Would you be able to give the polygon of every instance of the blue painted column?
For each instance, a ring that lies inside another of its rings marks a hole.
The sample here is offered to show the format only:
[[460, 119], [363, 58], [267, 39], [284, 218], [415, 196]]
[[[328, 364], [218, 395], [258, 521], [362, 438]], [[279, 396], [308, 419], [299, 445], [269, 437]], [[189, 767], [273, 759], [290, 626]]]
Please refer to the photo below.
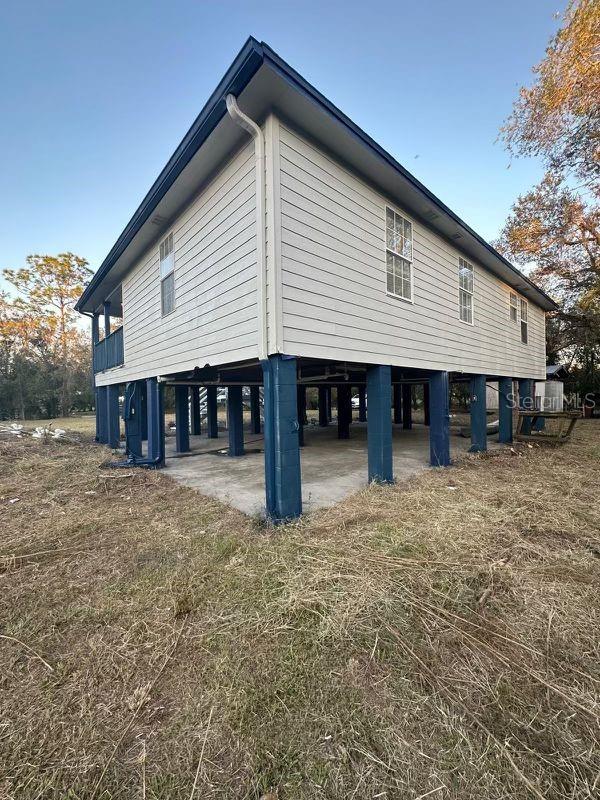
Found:
[[244, 455], [243, 418], [243, 411], [242, 390], [242, 386], [229, 386], [228, 391], [227, 408], [228, 434], [229, 438], [228, 453], [229, 457], [236, 457]]
[[427, 383], [423, 384], [423, 394], [424, 416], [424, 425], [429, 427], [430, 423], [430, 389], [428, 381]]
[[109, 301], [105, 301], [103, 305], [104, 321], [104, 333], [106, 339], [110, 334], [110, 326], [111, 308], [111, 304]]
[[251, 425], [251, 432], [254, 434], [261, 434], [260, 401], [259, 386], [250, 386], [250, 403]]
[[450, 466], [450, 446], [449, 423], [450, 419], [449, 408], [449, 382], [448, 373], [444, 371], [431, 373], [429, 381], [430, 393], [430, 462], [432, 466]]
[[298, 405], [299, 421], [304, 425], [308, 424], [307, 412], [306, 385], [299, 385], [298, 389], [299, 407]]
[[96, 443], [100, 442], [100, 436], [101, 432], [100, 428], [99, 407], [99, 395], [98, 388], [94, 386], [93, 390], [94, 402], [95, 433], [94, 439]]
[[409, 430], [412, 429], [412, 386], [409, 384], [402, 384], [402, 419], [403, 429]]
[[165, 459], [165, 436], [164, 413], [164, 386], [155, 377], [147, 379], [147, 407], [148, 429], [148, 460], [155, 462], [157, 466], [163, 466]]
[[392, 424], [390, 410], [392, 397], [391, 382], [391, 366], [372, 366], [367, 369], [367, 390], [369, 406], [367, 425], [368, 453], [368, 482], [387, 483], [393, 483]]
[[217, 390], [216, 386], [209, 386], [207, 389], [207, 395], [206, 399], [207, 405], [207, 434], [208, 438], [218, 438], [218, 432], [217, 401]]
[[108, 444], [108, 386], [100, 386], [96, 388], [96, 419], [97, 441], [102, 444]]
[[337, 387], [337, 400], [338, 422], [338, 439], [349, 439], [350, 416], [349, 405], [351, 409], [351, 402], [350, 387], [346, 385], [341, 385]]
[[98, 344], [99, 340], [99, 313], [94, 313], [92, 317], [91, 323], [92, 327], [92, 345]]
[[95, 359], [96, 345], [99, 341], [99, 314], [94, 313], [91, 322], [91, 344], [92, 382], [95, 386], [95, 372], [96, 374]]
[[176, 451], [180, 453], [190, 451], [189, 436], [189, 394], [187, 386], [175, 385], [175, 407], [176, 429]]
[[190, 389], [191, 411], [191, 435], [201, 435], [201, 421], [200, 398], [200, 391], [199, 386], [191, 386]]
[[487, 449], [487, 429], [486, 406], [486, 375], [475, 375], [471, 379], [470, 414], [471, 438], [471, 443], [470, 452], [485, 452]]
[[[540, 403], [537, 402], [535, 392], [536, 382], [532, 380], [533, 392], [533, 396], [535, 404], [536, 410], [545, 411], [545, 396], [540, 398]], [[536, 431], [541, 431], [545, 429], [546, 424], [546, 420], [544, 417], [540, 417], [534, 422], [533, 429]]]
[[119, 400], [120, 388], [118, 384], [107, 386], [107, 441], [108, 445], [114, 449], [118, 448], [120, 444], [120, 425]]
[[[519, 402], [519, 409], [530, 411], [534, 410], [534, 383], [531, 379], [527, 378], [518, 380]], [[523, 434], [527, 435], [531, 434], [532, 426], [532, 418], [530, 417], [523, 420], [522, 431]]]
[[147, 401], [147, 383], [144, 379], [139, 382], [139, 401], [140, 413], [139, 411], [142, 442], [148, 440], [148, 424]]
[[328, 387], [324, 386], [319, 386], [318, 391], [318, 400], [319, 422], [319, 427], [327, 427], [329, 423], [328, 414], [327, 401]]
[[302, 385], [297, 385], [297, 402], [298, 424], [298, 438], [300, 447], [304, 447], [305, 442], [304, 437], [304, 429], [306, 413], [306, 387]]
[[123, 414], [125, 426], [125, 432], [126, 452], [127, 456], [136, 459], [142, 457], [142, 434], [141, 430], [142, 414], [140, 399], [141, 399], [141, 387], [146, 385], [143, 381], [134, 381], [126, 384]]
[[402, 424], [402, 384], [393, 384], [393, 420], [394, 424]]
[[512, 378], [504, 377], [499, 379], [498, 386], [499, 392], [498, 396], [499, 408], [499, 434], [498, 441], [501, 443], [512, 443], [513, 439], [513, 409], [514, 405], [513, 384]]
[[359, 395], [359, 422], [367, 422], [367, 414], [366, 391], [366, 387], [361, 385], [358, 389]]
[[332, 422], [333, 417], [332, 412], [332, 388], [330, 385], [327, 389], [327, 404], [328, 422]]
[[265, 479], [266, 495], [266, 510], [268, 518], [277, 523], [300, 516], [302, 509], [300, 459], [298, 432], [296, 359], [274, 354], [262, 363], [264, 382]]

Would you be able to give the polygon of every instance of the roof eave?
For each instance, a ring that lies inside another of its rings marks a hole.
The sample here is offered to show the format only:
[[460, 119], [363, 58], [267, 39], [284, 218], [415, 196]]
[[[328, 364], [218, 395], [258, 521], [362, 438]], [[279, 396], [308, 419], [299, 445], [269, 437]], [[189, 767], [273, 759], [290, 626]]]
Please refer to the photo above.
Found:
[[125, 251], [154, 210], [194, 155], [226, 113], [225, 98], [229, 92], [237, 96], [247, 85], [263, 63], [268, 63], [281, 77], [307, 96], [355, 137], [397, 172], [443, 214], [450, 218], [467, 236], [472, 238], [510, 271], [520, 281], [524, 281], [539, 298], [538, 305], [546, 311], [554, 311], [559, 308], [552, 299], [469, 226], [376, 142], [281, 58], [266, 44], [249, 37], [243, 47], [136, 211], [130, 221], [80, 297], [75, 307], [80, 312], [91, 311], [85, 306], [110, 270]]

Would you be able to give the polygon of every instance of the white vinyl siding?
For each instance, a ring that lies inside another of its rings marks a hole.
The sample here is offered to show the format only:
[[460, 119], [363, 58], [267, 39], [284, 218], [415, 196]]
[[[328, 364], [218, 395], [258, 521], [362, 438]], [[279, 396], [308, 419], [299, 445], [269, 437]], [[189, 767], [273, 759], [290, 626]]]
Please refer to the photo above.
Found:
[[460, 320], [469, 324], [473, 324], [473, 305], [474, 283], [474, 269], [472, 264], [459, 256], [459, 314]]
[[388, 294], [412, 302], [412, 223], [392, 208], [386, 207], [386, 284]]
[[282, 331], [281, 352], [304, 356], [421, 368], [460, 371], [545, 379], [545, 316], [543, 310], [531, 303], [529, 307], [529, 348], [522, 347], [518, 327], [510, 324], [505, 308], [510, 287], [472, 261], [477, 299], [473, 325], [461, 323], [457, 306], [459, 290], [458, 259], [462, 255], [455, 246], [413, 219], [412, 230], [413, 303], [403, 303], [381, 290], [387, 278], [386, 245], [386, 208], [392, 207], [389, 199], [288, 125], [280, 121], [278, 159], [275, 170], [281, 200], [280, 224]]
[[253, 142], [249, 143], [228, 160], [172, 224], [176, 302], [174, 311], [166, 317], [162, 317], [159, 241], [150, 247], [123, 279], [124, 339], [124, 367], [97, 376], [98, 385], [114, 381], [116, 372], [120, 381], [189, 370], [209, 364], [217, 365], [254, 358], [257, 354], [257, 329], [255, 163]]

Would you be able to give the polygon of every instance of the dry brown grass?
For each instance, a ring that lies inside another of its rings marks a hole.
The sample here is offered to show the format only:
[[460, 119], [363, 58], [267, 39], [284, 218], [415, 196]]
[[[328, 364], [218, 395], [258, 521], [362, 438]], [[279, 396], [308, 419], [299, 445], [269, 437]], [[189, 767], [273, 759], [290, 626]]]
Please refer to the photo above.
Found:
[[600, 527], [600, 424], [591, 421], [580, 424], [575, 441], [561, 449], [523, 448], [484, 457], [467, 457], [456, 469], [431, 471], [402, 486], [367, 489], [336, 507], [276, 530], [262, 530], [237, 512], [172, 483], [164, 472], [104, 472], [98, 465], [110, 452], [83, 443], [0, 441], [1, 593], [0, 797], [111, 800], [126, 798], [292, 798], [593, 798], [600, 793], [599, 719]]
[[66, 417], [60, 417], [52, 419], [9, 420], [1, 424], [8, 425], [14, 422], [23, 426], [26, 431], [32, 431], [37, 427], [48, 427], [51, 429], [67, 429], [73, 433], [81, 434], [87, 437], [93, 437], [95, 432], [95, 415], [91, 412], [87, 414], [82, 414]]

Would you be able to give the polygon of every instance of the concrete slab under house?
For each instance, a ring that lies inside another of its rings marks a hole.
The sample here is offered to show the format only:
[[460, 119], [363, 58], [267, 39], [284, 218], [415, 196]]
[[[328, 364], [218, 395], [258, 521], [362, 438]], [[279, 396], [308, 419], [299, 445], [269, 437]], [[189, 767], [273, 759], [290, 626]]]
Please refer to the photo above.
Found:
[[[125, 446], [128, 463], [168, 469], [175, 478], [252, 514], [263, 513], [275, 523], [336, 501], [371, 481], [386, 483], [407, 477], [428, 466], [447, 467], [458, 450], [483, 451], [512, 441], [513, 408], [535, 404], [536, 387], [545, 381], [545, 314], [556, 304], [265, 44], [249, 38], [78, 301], [77, 310], [91, 317], [98, 442], [119, 447], [119, 413], [125, 418]], [[469, 439], [453, 435], [449, 410], [450, 388], [457, 381], [469, 386], [470, 401]], [[175, 436], [165, 424], [165, 387], [173, 387]], [[485, 398], [493, 390], [495, 427], [490, 428]], [[227, 423], [219, 412], [225, 403]]]

